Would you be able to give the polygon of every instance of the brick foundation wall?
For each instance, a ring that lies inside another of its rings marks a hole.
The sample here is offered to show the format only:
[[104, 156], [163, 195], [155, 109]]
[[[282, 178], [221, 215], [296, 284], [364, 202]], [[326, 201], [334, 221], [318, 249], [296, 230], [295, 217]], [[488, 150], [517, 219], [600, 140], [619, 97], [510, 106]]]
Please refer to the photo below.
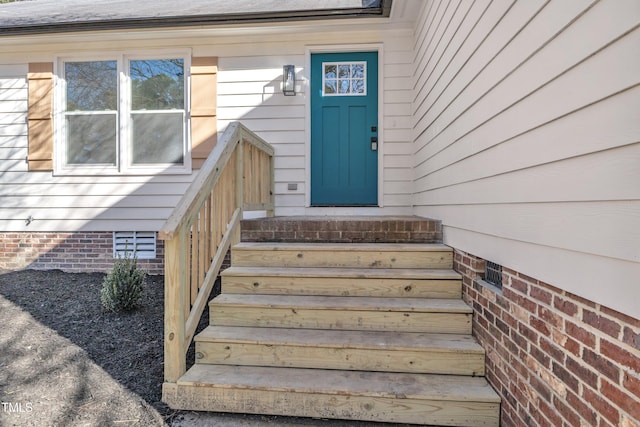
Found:
[[463, 297], [474, 309], [473, 333], [487, 352], [487, 378], [503, 399], [501, 417], [502, 427], [521, 426], [618, 426], [625, 427], [640, 426], [640, 320], [632, 318], [504, 267], [502, 291], [482, 281], [484, 270], [484, 260], [460, 251], [455, 252], [454, 269], [463, 275]]
[[[0, 269], [14, 270], [21, 269], [49, 270], [56, 269], [68, 272], [107, 272], [113, 267], [113, 234], [109, 232], [81, 232], [79, 233], [0, 233]], [[156, 259], [139, 259], [139, 265], [149, 273], [155, 275], [164, 274], [164, 241], [157, 240]]]

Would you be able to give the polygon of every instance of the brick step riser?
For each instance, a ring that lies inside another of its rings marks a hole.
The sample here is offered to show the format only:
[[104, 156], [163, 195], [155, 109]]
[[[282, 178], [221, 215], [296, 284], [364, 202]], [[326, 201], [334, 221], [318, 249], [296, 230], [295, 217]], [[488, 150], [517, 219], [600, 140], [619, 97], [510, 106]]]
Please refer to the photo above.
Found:
[[371, 219], [362, 220], [354, 219], [314, 219], [267, 218], [255, 220], [243, 220], [241, 227], [241, 240], [248, 242], [299, 242], [318, 243], [322, 242], [335, 243], [442, 243], [442, 227], [439, 221], [424, 219], [391, 219], [383, 218], [379, 220]]

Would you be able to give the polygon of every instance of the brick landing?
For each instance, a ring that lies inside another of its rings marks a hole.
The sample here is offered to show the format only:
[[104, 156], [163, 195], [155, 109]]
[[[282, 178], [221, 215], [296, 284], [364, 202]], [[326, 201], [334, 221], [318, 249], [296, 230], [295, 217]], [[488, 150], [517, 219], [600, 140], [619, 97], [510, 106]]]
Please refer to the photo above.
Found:
[[371, 216], [347, 217], [278, 217], [243, 220], [241, 226], [241, 235], [242, 241], [264, 242], [299, 242], [366, 243], [442, 243], [442, 227], [440, 221], [420, 217], [408, 216], [381, 217]]

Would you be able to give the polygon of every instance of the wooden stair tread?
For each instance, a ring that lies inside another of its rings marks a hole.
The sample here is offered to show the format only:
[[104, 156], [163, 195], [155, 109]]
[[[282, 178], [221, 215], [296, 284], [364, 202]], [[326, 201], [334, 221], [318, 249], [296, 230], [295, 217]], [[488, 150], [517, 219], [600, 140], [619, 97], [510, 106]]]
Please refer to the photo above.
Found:
[[376, 244], [359, 243], [355, 244], [345, 243], [338, 244], [326, 243], [277, 243], [243, 242], [233, 247], [231, 254], [232, 264], [236, 266], [261, 267], [324, 267], [397, 269], [404, 268], [415, 268], [422, 269], [426, 268], [451, 269], [453, 264], [453, 252], [451, 248], [441, 244], [396, 244], [392, 243]]
[[[476, 427], [498, 426], [500, 421], [500, 398], [485, 379], [485, 351], [471, 335], [473, 310], [461, 298], [462, 276], [453, 270], [454, 251], [439, 240], [388, 240], [370, 239], [366, 242], [334, 243], [319, 240], [321, 231], [330, 227], [313, 223], [318, 229], [316, 241], [294, 233], [295, 242], [267, 240], [268, 232], [256, 236], [258, 241], [236, 243], [231, 252], [232, 267], [222, 273], [222, 293], [209, 302], [211, 324], [195, 337], [196, 363], [176, 382], [163, 384], [163, 401], [176, 409], [247, 413], [403, 423]], [[274, 231], [282, 231], [294, 225], [278, 224]]]
[[368, 279], [388, 278], [397, 279], [440, 279], [461, 280], [461, 275], [451, 269], [413, 269], [409, 268], [389, 269], [361, 268], [342, 268], [292, 267], [250, 267], [232, 266], [221, 273], [222, 276], [264, 277], [314, 277], [321, 278], [332, 277], [345, 278]]
[[472, 310], [462, 299], [436, 299], [402, 298], [354, 297], [328, 296], [306, 296], [288, 295], [284, 297], [280, 295], [238, 294], [221, 294], [208, 303], [213, 307], [217, 305], [231, 305], [241, 307], [287, 308], [313, 310], [361, 310], [434, 313], [458, 313], [471, 314]]
[[233, 250], [254, 250], [277, 251], [281, 250], [308, 251], [357, 251], [370, 252], [393, 251], [428, 252], [439, 252], [443, 251], [452, 252], [451, 247], [438, 243], [298, 243], [276, 242], [241, 242], [233, 246]]
[[452, 334], [382, 332], [362, 331], [318, 330], [253, 327], [220, 326], [208, 326], [194, 339], [198, 342], [246, 343], [264, 345], [280, 345], [333, 348], [351, 348], [395, 350], [414, 350], [427, 349], [434, 351], [484, 354], [484, 350], [470, 335]]
[[359, 396], [399, 399], [416, 399], [450, 401], [467, 401], [493, 403], [500, 403], [499, 398], [484, 378], [447, 375], [393, 373], [291, 368], [196, 364], [178, 380], [178, 386], [186, 386], [246, 389], [286, 392]]

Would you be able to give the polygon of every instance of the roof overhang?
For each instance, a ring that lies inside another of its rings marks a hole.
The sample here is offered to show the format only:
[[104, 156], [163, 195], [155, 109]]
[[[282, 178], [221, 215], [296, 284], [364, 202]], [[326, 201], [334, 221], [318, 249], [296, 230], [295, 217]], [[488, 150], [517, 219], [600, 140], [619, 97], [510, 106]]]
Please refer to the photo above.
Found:
[[[0, 36], [28, 35], [93, 31], [154, 29], [173, 27], [207, 27], [303, 21], [310, 20], [326, 20], [357, 18], [390, 17], [392, 0], [190, 0], [181, 2], [176, 12], [175, 1], [156, 1], [152, 8], [147, 5], [143, 13], [136, 13], [136, 10], [112, 10], [120, 5], [132, 6], [134, 2], [78, 0], [33, 0], [21, 2], [11, 3], [0, 6]], [[216, 10], [216, 13], [201, 13], [206, 10]]]

